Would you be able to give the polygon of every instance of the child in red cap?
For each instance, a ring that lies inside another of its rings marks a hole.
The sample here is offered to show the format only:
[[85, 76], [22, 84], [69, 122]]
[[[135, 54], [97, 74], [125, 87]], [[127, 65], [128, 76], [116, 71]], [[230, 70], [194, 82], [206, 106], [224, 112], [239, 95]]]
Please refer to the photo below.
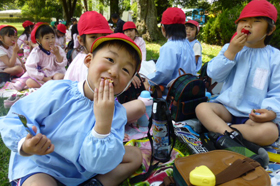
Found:
[[199, 32], [200, 27], [198, 22], [193, 20], [189, 20], [189, 21], [185, 23], [186, 28], [187, 38], [189, 41], [194, 51], [195, 56], [196, 72], [197, 72], [201, 69], [202, 63], [202, 47], [200, 43], [197, 39], [197, 36]]
[[253, 0], [246, 5], [242, 11], [239, 17], [235, 22], [237, 25], [237, 35], [233, 37], [230, 43], [225, 45], [217, 56], [208, 63], [207, 74], [212, 78], [219, 82], [223, 82], [223, 87], [219, 96], [215, 99], [214, 103], [202, 103], [196, 107], [196, 115], [201, 122], [208, 130], [218, 134], [215, 136], [224, 135], [228, 135], [235, 140], [242, 136], [247, 140], [261, 146], [269, 145], [276, 141], [279, 136], [280, 112], [280, 78], [279, 74], [280, 70], [280, 51], [268, 44], [276, 28], [275, 23], [277, 19], [277, 10], [272, 4], [265, 0]]
[[24, 66], [18, 58], [17, 52], [19, 51], [19, 47], [17, 43], [17, 30], [15, 27], [8, 25], [0, 25], [0, 71], [2, 71], [11, 75], [12, 76], [16, 76], [20, 77], [24, 72]]
[[[78, 33], [79, 31], [78, 39], [80, 44], [84, 50], [77, 55], [72, 62], [68, 68], [65, 75], [64, 79], [75, 81], [83, 82], [87, 79], [88, 73], [88, 69], [83, 62], [87, 54], [91, 50], [91, 46], [94, 41], [99, 37], [113, 33], [110, 28], [107, 21], [103, 15], [95, 11], [88, 11], [81, 15], [78, 24]], [[145, 112], [145, 106], [141, 100], [134, 100], [124, 104], [127, 111], [128, 122], [134, 121], [140, 118]]]
[[30, 88], [37, 88], [41, 87], [41, 85], [50, 80], [56, 80], [63, 79], [64, 75], [66, 71], [65, 67], [67, 63], [66, 55], [63, 49], [59, 46], [55, 46], [55, 35], [54, 30], [50, 27], [48, 23], [38, 22], [34, 27], [31, 33], [31, 41], [38, 44], [32, 51], [27, 59], [25, 66], [26, 66], [26, 73], [20, 78], [16, 80], [13, 84], [14, 88], [19, 91], [23, 89], [26, 85]]
[[[162, 24], [161, 29], [163, 36], [169, 40], [160, 48], [160, 55], [156, 63], [156, 70], [154, 73], [147, 75], [148, 79], [150, 79], [149, 84], [153, 84], [153, 82], [159, 85], [166, 87], [169, 82], [179, 76], [178, 69], [181, 68], [187, 73], [196, 74], [196, 67], [193, 50], [186, 36], [185, 23], [185, 14], [181, 9], [176, 7], [171, 7], [173, 8], [169, 8], [163, 12], [161, 24]], [[165, 88], [164, 94], [166, 94], [169, 89]]]
[[[125, 126], [127, 121], [126, 110], [120, 103], [116, 101], [114, 96], [123, 92], [130, 83], [134, 75], [140, 69], [141, 59], [141, 50], [131, 39], [123, 34], [119, 33], [101, 37], [95, 40], [84, 60], [84, 64], [88, 69], [88, 78], [83, 82], [77, 82], [66, 80], [46, 82], [39, 90], [16, 102], [11, 108], [6, 117], [0, 120], [0, 126], [1, 136], [7, 147], [11, 149], [11, 154], [9, 170], [9, 178], [12, 182], [12, 186], [16, 185], [21, 186], [34, 184], [39, 185], [60, 185], [75, 186], [79, 185], [116, 186], [132, 175], [142, 164], [142, 155], [140, 149], [136, 147], [123, 145]], [[17, 115], [12, 113], [22, 114], [26, 117], [28, 126], [36, 133], [35, 137], [27, 133]]]
[[[20, 48], [19, 53], [24, 53], [25, 60], [26, 60], [30, 52], [31, 46], [31, 39], [30, 35], [32, 30], [34, 26], [34, 23], [28, 20], [27, 20], [23, 22], [22, 26], [24, 27], [24, 31], [23, 32], [19, 37], [17, 41], [18, 45]], [[25, 49], [25, 54], [24, 52]]]
[[63, 49], [65, 49], [66, 45], [66, 38], [65, 36], [67, 28], [66, 27], [64, 24], [58, 24], [56, 30], [56, 45], [60, 46]]
[[136, 25], [131, 21], [127, 21], [123, 26], [123, 30], [124, 34], [131, 38], [140, 48], [142, 52], [142, 60], [146, 60], [146, 46], [145, 42], [142, 37], [137, 36], [138, 32], [136, 28]]

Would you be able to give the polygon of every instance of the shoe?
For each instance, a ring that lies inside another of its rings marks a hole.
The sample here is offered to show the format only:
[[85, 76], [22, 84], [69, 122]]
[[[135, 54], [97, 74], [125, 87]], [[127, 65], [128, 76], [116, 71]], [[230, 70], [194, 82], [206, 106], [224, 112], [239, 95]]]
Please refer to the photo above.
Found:
[[215, 147], [218, 149], [222, 149], [232, 151], [241, 154], [254, 160], [260, 163], [262, 167], [265, 167], [266, 165], [265, 160], [263, 160], [261, 156], [255, 153], [239, 143], [234, 140], [226, 133], [223, 135], [218, 133], [210, 132], [209, 131], [208, 135], [211, 140], [214, 141]]
[[262, 158], [264, 162], [264, 166], [267, 166], [269, 163], [269, 157], [267, 151], [262, 147], [252, 142], [250, 142], [243, 138], [242, 134], [236, 129], [232, 127], [231, 128], [236, 131], [234, 131], [230, 133], [226, 131], [225, 134], [232, 138], [233, 139], [237, 142], [244, 146], [250, 150], [257, 154]]
[[24, 87], [25, 85], [26, 84], [20, 81], [16, 81], [12, 83], [13, 87], [18, 91], [21, 91]]
[[15, 93], [17, 94], [12, 94], [10, 97], [5, 100], [4, 101], [4, 108], [8, 109], [9, 108], [17, 101], [21, 98], [22, 98], [30, 94], [29, 92], [24, 94], [19, 94]]

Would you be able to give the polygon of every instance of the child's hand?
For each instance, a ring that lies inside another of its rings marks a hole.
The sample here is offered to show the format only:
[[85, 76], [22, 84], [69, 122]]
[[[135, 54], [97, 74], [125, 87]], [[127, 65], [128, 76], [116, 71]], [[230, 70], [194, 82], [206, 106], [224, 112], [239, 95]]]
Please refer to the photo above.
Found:
[[53, 46], [52, 48], [51, 46], [51, 51], [55, 56], [60, 55], [58, 46]]
[[18, 52], [20, 49], [16, 41], [15, 44], [13, 48], [13, 52], [15, 53], [19, 53]]
[[94, 128], [97, 133], [102, 134], [106, 134], [110, 133], [111, 129], [111, 127], [114, 111], [114, 100], [115, 102], [113, 85], [111, 82], [110, 84], [108, 80], [101, 79], [100, 83], [99, 88], [95, 88], [94, 93], [94, 112], [96, 119], [96, 124]]
[[139, 79], [140, 78], [135, 75], [133, 78], [132, 83], [136, 89], [141, 87], [141, 80]]
[[145, 79], [144, 84], [143, 82], [145, 89], [149, 91], [150, 87], [150, 85], [147, 79]]
[[[40, 133], [39, 133], [35, 135], [37, 136], [33, 136], [29, 134], [27, 134], [26, 138], [22, 146], [22, 151], [27, 154], [34, 155], [32, 154], [40, 155], [44, 155], [52, 153], [54, 150], [54, 145], [50, 142], [52, 141], [45, 136]], [[34, 126], [32, 126], [32, 130], [36, 133], [37, 132], [37, 128]]]
[[242, 33], [238, 33], [231, 41], [228, 48], [224, 54], [225, 56], [226, 57], [231, 60], [234, 60], [235, 57], [238, 52], [244, 47], [247, 40], [247, 34]]
[[276, 117], [276, 113], [270, 110], [264, 109], [253, 109], [249, 115], [249, 118], [255, 122], [261, 123], [266, 122], [268, 122], [274, 120]]

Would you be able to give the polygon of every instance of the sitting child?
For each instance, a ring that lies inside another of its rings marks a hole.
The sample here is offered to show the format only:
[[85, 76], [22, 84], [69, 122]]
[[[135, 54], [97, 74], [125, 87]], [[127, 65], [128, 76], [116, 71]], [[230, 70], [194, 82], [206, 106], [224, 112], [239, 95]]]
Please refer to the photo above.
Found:
[[56, 45], [60, 46], [63, 49], [67, 48], [66, 47], [66, 36], [65, 36], [67, 28], [66, 27], [64, 24], [58, 24], [56, 30], [55, 37], [56, 35]]
[[30, 88], [37, 88], [41, 87], [41, 85], [49, 80], [56, 80], [63, 79], [66, 71], [65, 67], [67, 63], [66, 55], [64, 51], [61, 47], [55, 45], [55, 34], [53, 29], [46, 23], [38, 22], [34, 27], [33, 31], [31, 33], [31, 41], [34, 43], [38, 43], [38, 46], [34, 48], [27, 59], [25, 66], [26, 66], [26, 73], [22, 77], [17, 79], [15, 83], [12, 84], [14, 88], [19, 91], [23, 89], [26, 85]]
[[221, 135], [230, 134], [234, 138], [240, 134], [247, 140], [261, 146], [269, 145], [276, 141], [279, 136], [280, 112], [280, 78], [279, 74], [280, 68], [280, 51], [268, 44], [276, 28], [275, 23], [277, 19], [277, 10], [272, 4], [265, 0], [253, 0], [246, 5], [242, 11], [239, 18], [235, 22], [237, 25], [237, 35], [233, 37], [230, 43], [224, 46], [218, 56], [213, 59], [208, 63], [207, 72], [208, 75], [219, 82], [224, 82], [220, 95], [215, 99], [215, 103], [202, 103], [196, 107], [196, 115], [201, 122], [208, 130]]
[[[130, 83], [133, 77], [140, 67], [141, 59], [141, 52], [138, 46], [129, 38], [123, 34], [118, 33], [98, 38], [92, 45], [91, 52], [85, 57], [84, 62], [88, 70], [88, 76], [84, 82], [75, 82], [67, 80], [49, 81], [38, 90], [30, 95], [21, 99], [13, 105], [5, 118], [1, 118], [0, 123], [1, 136], [4, 142], [11, 151], [9, 171], [9, 178], [12, 182], [12, 186], [27, 186], [32, 184], [54, 186], [62, 185], [75, 186], [85, 182], [98, 186], [117, 186], [131, 175], [141, 166], [142, 156], [139, 147], [123, 146], [124, 128], [127, 121], [125, 108], [115, 100], [115, 95], [121, 93]], [[27, 133], [18, 116], [14, 113], [24, 115], [30, 128], [35, 132], [35, 137]]]
[[[156, 63], [156, 71], [148, 75], [149, 83], [150, 85], [155, 83], [159, 85], [166, 87], [169, 82], [179, 76], [179, 72], [178, 71], [181, 67], [186, 73], [190, 73], [194, 75], [196, 74], [196, 66], [194, 56], [195, 56], [192, 48], [186, 36], [185, 21], [185, 14], [181, 9], [174, 7], [171, 8], [169, 8], [163, 12], [161, 24], [162, 24], [161, 29], [163, 36], [169, 40], [160, 48], [160, 55]], [[165, 89], [165, 93], [167, 93], [167, 89]]]
[[17, 30], [15, 27], [8, 25], [0, 25], [0, 71], [2, 71], [11, 75], [12, 76], [16, 76], [20, 77], [24, 72], [24, 66], [18, 58], [17, 52], [19, 51], [19, 47], [17, 43]]
[[198, 22], [193, 20], [190, 20], [185, 24], [186, 28], [187, 38], [189, 41], [194, 51], [195, 56], [196, 72], [197, 72], [201, 69], [202, 65], [202, 47], [200, 43], [196, 38], [199, 32], [200, 28], [199, 29], [199, 24]]
[[24, 55], [25, 60], [26, 60], [31, 50], [31, 45], [30, 47], [31, 39], [30, 35], [32, 30], [34, 26], [34, 23], [28, 20], [27, 20], [23, 22], [22, 26], [24, 27], [24, 31], [23, 32], [19, 37], [17, 41], [18, 46], [20, 47], [20, 51], [17, 53], [23, 53]]

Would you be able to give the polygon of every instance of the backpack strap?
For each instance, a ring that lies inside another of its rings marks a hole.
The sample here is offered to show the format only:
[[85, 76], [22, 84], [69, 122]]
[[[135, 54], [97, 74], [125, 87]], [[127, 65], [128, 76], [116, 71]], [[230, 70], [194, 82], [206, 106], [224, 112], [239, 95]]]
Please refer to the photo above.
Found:
[[[179, 73], [179, 77], [180, 76], [184, 74], [185, 74], [187, 73], [181, 68], [178, 69]], [[182, 74], [181, 75], [181, 71], [184, 73]]]
[[253, 170], [259, 166], [260, 166], [260, 164], [254, 160], [253, 160], [250, 158], [247, 158], [243, 159], [239, 159], [235, 160], [232, 164], [221, 172], [216, 175], [216, 185], [219, 185], [224, 183], [235, 179], [242, 176], [242, 175], [247, 173]]

